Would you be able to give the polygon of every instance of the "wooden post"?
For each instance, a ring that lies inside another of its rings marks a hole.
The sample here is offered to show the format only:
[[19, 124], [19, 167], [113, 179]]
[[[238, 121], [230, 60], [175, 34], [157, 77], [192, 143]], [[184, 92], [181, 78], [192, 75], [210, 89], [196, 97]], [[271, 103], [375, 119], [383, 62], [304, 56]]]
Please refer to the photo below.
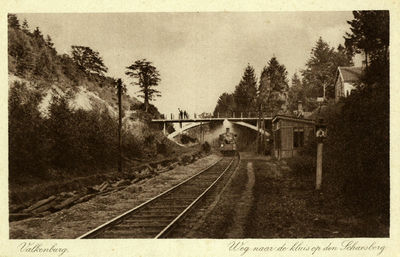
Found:
[[322, 139], [318, 139], [321, 140], [318, 142], [317, 151], [317, 159], [316, 176], [316, 190], [320, 190], [321, 189], [322, 177], [322, 161], [323, 145], [323, 141]]
[[118, 172], [122, 172], [122, 83], [121, 79], [118, 79], [117, 83], [118, 95], [118, 99], [119, 117], [119, 126], [118, 130], [119, 138], [119, 143], [118, 147], [119, 151]]
[[163, 133], [166, 137], [166, 122], [163, 122]]

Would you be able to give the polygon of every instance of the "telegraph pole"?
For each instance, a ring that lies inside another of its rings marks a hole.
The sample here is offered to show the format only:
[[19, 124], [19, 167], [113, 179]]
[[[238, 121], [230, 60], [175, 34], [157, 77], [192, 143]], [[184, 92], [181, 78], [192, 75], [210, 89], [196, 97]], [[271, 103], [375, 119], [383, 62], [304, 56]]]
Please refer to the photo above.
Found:
[[118, 99], [119, 117], [119, 129], [118, 127], [119, 143], [118, 147], [119, 153], [118, 168], [118, 172], [122, 172], [122, 83], [121, 79], [118, 79], [117, 83], [118, 95]]

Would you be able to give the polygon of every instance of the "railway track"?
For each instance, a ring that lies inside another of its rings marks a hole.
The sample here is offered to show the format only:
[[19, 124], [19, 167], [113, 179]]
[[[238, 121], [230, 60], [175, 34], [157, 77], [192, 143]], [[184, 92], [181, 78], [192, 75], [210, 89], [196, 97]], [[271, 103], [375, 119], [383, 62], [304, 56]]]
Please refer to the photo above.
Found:
[[194, 176], [188, 179], [163, 193], [132, 209], [106, 223], [79, 237], [78, 239], [101, 238], [161, 238], [166, 237], [185, 216], [217, 183], [229, 169], [233, 164], [236, 157], [224, 157], [214, 164], [208, 167]]

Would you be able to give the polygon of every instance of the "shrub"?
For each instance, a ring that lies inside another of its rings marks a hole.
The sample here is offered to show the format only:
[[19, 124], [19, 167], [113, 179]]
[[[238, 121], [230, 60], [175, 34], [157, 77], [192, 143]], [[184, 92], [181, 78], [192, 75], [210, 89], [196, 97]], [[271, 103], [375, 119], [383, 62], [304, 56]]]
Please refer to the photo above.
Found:
[[44, 151], [43, 144], [46, 140], [43, 136], [43, 121], [38, 110], [38, 106], [41, 101], [43, 96], [39, 92], [35, 91], [29, 94], [25, 83], [15, 82], [10, 90], [9, 97], [9, 112], [8, 117], [9, 121], [8, 125], [9, 135], [9, 171], [10, 179], [13, 180], [19, 176], [23, 176], [30, 175], [34, 176], [40, 175], [40, 171], [44, 169], [46, 165], [44, 158]]
[[191, 142], [192, 143], [196, 142], [198, 140], [195, 138], [193, 138], [188, 135], [184, 134], [182, 134], [181, 137], [181, 143], [183, 144], [187, 144]]
[[204, 145], [203, 143], [202, 145], [202, 149], [205, 153], [209, 153], [211, 150], [211, 145], [207, 142], [209, 141], [205, 141]]
[[172, 142], [168, 139], [164, 137], [160, 142], [157, 142], [157, 152], [158, 154], [162, 154], [166, 156], [168, 156], [171, 152], [172, 146]]

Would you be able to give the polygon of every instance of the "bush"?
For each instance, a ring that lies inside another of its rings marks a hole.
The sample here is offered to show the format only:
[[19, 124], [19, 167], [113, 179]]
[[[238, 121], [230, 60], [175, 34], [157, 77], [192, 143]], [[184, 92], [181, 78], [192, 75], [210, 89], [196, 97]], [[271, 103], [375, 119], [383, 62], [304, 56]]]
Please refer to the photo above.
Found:
[[[47, 178], [54, 172], [67, 175], [92, 173], [97, 170], [116, 167], [119, 159], [118, 144], [118, 119], [111, 116], [106, 108], [87, 111], [82, 109], [76, 110], [71, 109], [69, 102], [73, 94], [61, 95], [54, 94], [50, 104], [47, 118], [42, 117], [38, 110], [38, 106], [42, 99], [42, 95], [35, 91], [30, 91], [25, 84], [16, 82], [10, 90], [9, 101], [9, 169], [10, 181], [17, 182], [27, 176]], [[148, 132], [145, 140], [146, 148], [140, 138], [134, 136], [127, 128], [122, 131], [123, 143], [123, 152], [126, 158], [139, 158], [143, 156], [143, 150], [156, 154], [158, 150], [154, 136]], [[168, 146], [163, 141], [164, 148], [160, 148], [162, 152], [168, 153]]]
[[315, 156], [307, 155], [301, 155], [288, 159], [287, 158], [287, 163], [290, 168], [298, 175], [301, 176], [306, 175], [308, 176], [316, 173], [316, 153]]
[[383, 85], [379, 87], [369, 86], [353, 93], [349, 98], [344, 101], [340, 112], [330, 112], [327, 120], [332, 132], [329, 135], [329, 142], [327, 139], [326, 155], [329, 156], [328, 160], [333, 172], [338, 173], [343, 181], [343, 189], [348, 199], [348, 203], [353, 206], [357, 206], [365, 212], [369, 213], [373, 212], [378, 215], [389, 216], [389, 187], [390, 185], [389, 174], [389, 99], [388, 87]]
[[162, 154], [166, 156], [168, 156], [171, 152], [172, 146], [172, 142], [168, 139], [164, 137], [161, 141], [162, 142], [157, 142], [157, 152], [158, 154]]
[[44, 149], [43, 145], [46, 139], [43, 136], [44, 125], [42, 119], [38, 110], [38, 106], [41, 101], [43, 96], [38, 92], [27, 94], [28, 89], [25, 83], [15, 82], [13, 86], [11, 87], [9, 95], [9, 112], [8, 116], [9, 144], [9, 172], [10, 180], [12, 181], [20, 176], [30, 175], [35, 176], [40, 175], [40, 171], [46, 168], [46, 163], [43, 157], [45, 149]]
[[198, 140], [195, 138], [193, 138], [188, 135], [184, 134], [181, 135], [181, 139], [180, 139], [182, 144], [194, 143]]
[[204, 145], [203, 143], [202, 145], [202, 149], [205, 153], [209, 153], [211, 150], [211, 145], [207, 142], [209, 141], [205, 141]]

